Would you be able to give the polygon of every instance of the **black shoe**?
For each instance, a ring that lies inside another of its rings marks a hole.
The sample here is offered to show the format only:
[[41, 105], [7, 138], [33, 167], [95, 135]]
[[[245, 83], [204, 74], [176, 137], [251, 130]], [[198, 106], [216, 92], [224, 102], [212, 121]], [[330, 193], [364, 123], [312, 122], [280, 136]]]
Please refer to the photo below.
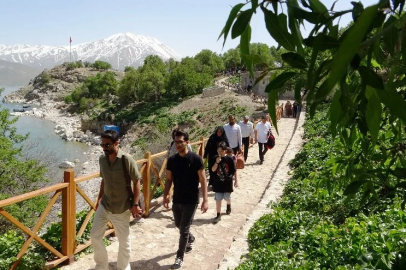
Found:
[[231, 212], [231, 205], [227, 205], [226, 213], [228, 216]]
[[171, 267], [171, 269], [181, 269], [183, 264], [183, 259], [179, 258], [177, 258], [176, 257], [175, 262]]
[[195, 238], [191, 233], [188, 239], [188, 244], [191, 244], [195, 242]]
[[261, 166], [262, 165], [264, 161], [262, 159], [260, 162]]
[[214, 217], [213, 223], [215, 224], [219, 222], [220, 220], [221, 222], [221, 215], [218, 215], [215, 219]]
[[186, 247], [185, 252], [186, 254], [190, 253], [193, 249], [193, 243], [188, 243]]

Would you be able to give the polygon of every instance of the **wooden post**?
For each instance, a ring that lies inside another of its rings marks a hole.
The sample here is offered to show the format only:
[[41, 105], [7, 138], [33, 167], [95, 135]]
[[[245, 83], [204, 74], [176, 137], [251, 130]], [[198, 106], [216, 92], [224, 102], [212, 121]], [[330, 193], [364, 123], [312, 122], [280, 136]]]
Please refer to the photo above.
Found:
[[151, 197], [151, 165], [152, 161], [151, 156], [151, 152], [146, 152], [144, 156], [145, 159], [147, 159], [146, 166], [143, 172], [142, 178], [143, 182], [143, 186], [142, 190], [144, 197], [145, 208], [144, 211], [143, 215], [144, 217], [148, 217], [149, 216]]
[[76, 245], [76, 184], [74, 180], [74, 172], [72, 169], [64, 170], [64, 182], [69, 183], [68, 187], [64, 188], [62, 192], [62, 254], [69, 257], [65, 262], [66, 264], [70, 264], [74, 262], [74, 252]]
[[204, 137], [202, 136], [200, 137], [201, 143], [199, 154], [202, 159], [203, 159], [205, 145], [204, 141]]

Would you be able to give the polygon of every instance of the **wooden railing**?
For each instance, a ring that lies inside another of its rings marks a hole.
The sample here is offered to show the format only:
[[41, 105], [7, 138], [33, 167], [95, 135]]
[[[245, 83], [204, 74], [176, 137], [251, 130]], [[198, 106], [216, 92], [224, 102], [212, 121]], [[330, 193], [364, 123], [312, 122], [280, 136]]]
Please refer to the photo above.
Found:
[[[69, 264], [74, 261], [74, 255], [92, 245], [90, 240], [83, 244], [78, 245], [76, 239], [82, 236], [91, 218], [95, 211], [96, 202], [91, 200], [89, 197], [77, 184], [83, 182], [99, 177], [100, 173], [92, 173], [92, 174], [75, 178], [73, 170], [69, 169], [64, 171], [64, 182], [34, 191], [0, 201], [0, 214], [22, 231], [27, 235], [27, 239], [16, 256], [17, 260], [10, 266], [10, 269], [17, 269], [18, 265], [31, 244], [34, 240], [40, 244], [55, 255], [56, 259], [46, 264], [46, 268], [52, 268], [62, 263]], [[167, 156], [166, 158], [167, 151], [151, 155], [151, 152], [146, 152], [143, 159], [135, 161], [141, 165], [140, 172], [142, 176], [142, 192], [144, 196], [145, 207], [143, 216], [148, 217], [152, 208], [158, 205], [162, 202], [162, 198], [159, 198], [152, 203], [154, 193], [158, 186], [165, 187], [165, 182], [162, 176], [166, 168]], [[19, 221], [3, 208], [35, 197], [48, 194], [54, 192], [50, 199], [48, 204], [32, 230]], [[62, 248], [60, 252], [42, 239], [38, 233], [41, 227], [53, 206], [62, 193], [62, 236], [61, 234]], [[80, 229], [76, 232], [76, 194], [77, 192], [87, 203], [91, 207]], [[197, 152], [202, 158], [203, 156], [206, 138], [201, 137], [200, 141], [191, 143], [191, 146], [198, 146]], [[161, 157], [165, 157], [159, 170], [154, 164], [154, 160]], [[105, 235], [114, 234], [114, 229], [111, 223], [109, 223]], [[156, 180], [152, 188], [152, 175], [155, 175]]]

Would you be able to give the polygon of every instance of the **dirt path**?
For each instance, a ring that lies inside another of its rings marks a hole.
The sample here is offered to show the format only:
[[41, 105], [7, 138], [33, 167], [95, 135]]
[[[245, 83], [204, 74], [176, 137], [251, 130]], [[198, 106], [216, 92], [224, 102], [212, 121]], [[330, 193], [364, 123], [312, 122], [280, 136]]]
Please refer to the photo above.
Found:
[[[246, 255], [248, 246], [246, 239], [249, 228], [262, 215], [271, 211], [267, 206], [270, 201], [274, 201], [282, 195], [284, 185], [289, 178], [289, 168], [287, 164], [294, 156], [301, 147], [303, 131], [302, 126], [306, 114], [302, 113], [298, 121], [290, 118], [282, 118], [278, 123], [280, 134], [276, 136], [276, 146], [266, 154], [264, 164], [260, 166], [258, 158], [258, 145], [256, 144], [250, 149], [246, 167], [238, 172], [239, 186], [232, 195], [232, 215], [222, 215], [222, 220], [217, 224], [212, 224], [212, 220], [215, 216], [214, 192], [209, 192], [209, 211], [203, 215], [198, 209], [191, 230], [196, 237], [196, 241], [192, 253], [185, 255], [183, 269], [197, 270], [232, 269], [238, 265], [241, 255]], [[132, 255], [131, 260], [131, 269], [169, 269], [174, 261], [178, 244], [179, 234], [172, 220], [172, 212], [159, 207], [149, 217], [131, 226]], [[75, 264], [61, 268], [65, 270], [82, 270], [94, 268], [93, 253], [80, 258]], [[114, 242], [108, 248], [110, 269], [116, 269], [116, 263], [118, 243]], [[223, 201], [223, 212], [225, 212], [225, 205]]]

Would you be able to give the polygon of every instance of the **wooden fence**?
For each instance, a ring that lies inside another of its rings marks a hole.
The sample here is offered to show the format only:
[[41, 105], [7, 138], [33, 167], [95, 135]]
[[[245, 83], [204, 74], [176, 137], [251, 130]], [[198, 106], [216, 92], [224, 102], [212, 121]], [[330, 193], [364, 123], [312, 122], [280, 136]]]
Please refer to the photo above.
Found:
[[[17, 260], [11, 265], [10, 269], [17, 269], [18, 265], [31, 244], [34, 240], [40, 244], [55, 255], [56, 259], [46, 264], [46, 268], [52, 268], [62, 263], [69, 264], [74, 261], [74, 255], [92, 245], [90, 240], [84, 244], [78, 245], [76, 239], [82, 236], [91, 218], [95, 211], [95, 201], [92, 201], [89, 197], [77, 184], [86, 181], [99, 177], [99, 173], [92, 173], [92, 174], [75, 178], [74, 171], [70, 169], [64, 171], [64, 182], [34, 191], [0, 201], [0, 214], [22, 231], [27, 235], [27, 239], [16, 256]], [[152, 155], [150, 152], [146, 152], [143, 159], [135, 161], [141, 165], [140, 172], [142, 175], [142, 192], [144, 196], [145, 207], [143, 216], [148, 217], [152, 208], [162, 202], [162, 197], [152, 203], [154, 192], [158, 186], [164, 187], [166, 185], [162, 176], [165, 170], [167, 160], [166, 151]], [[48, 204], [39, 218], [36, 225], [31, 229], [19, 221], [3, 208], [35, 197], [48, 194], [54, 192], [50, 199]], [[43, 223], [60, 195], [62, 195], [62, 236], [61, 234], [62, 248], [61, 252], [57, 250], [41, 238], [38, 233]], [[77, 192], [89, 204], [90, 209], [80, 229], [76, 232], [76, 196]], [[206, 138], [201, 137], [200, 141], [191, 143], [191, 146], [198, 146], [197, 152], [202, 158], [203, 156]], [[154, 159], [165, 157], [160, 169], [154, 165]], [[114, 229], [111, 223], [109, 223], [105, 235], [114, 234]], [[154, 185], [151, 189], [153, 175], [155, 175], [156, 180]]]

